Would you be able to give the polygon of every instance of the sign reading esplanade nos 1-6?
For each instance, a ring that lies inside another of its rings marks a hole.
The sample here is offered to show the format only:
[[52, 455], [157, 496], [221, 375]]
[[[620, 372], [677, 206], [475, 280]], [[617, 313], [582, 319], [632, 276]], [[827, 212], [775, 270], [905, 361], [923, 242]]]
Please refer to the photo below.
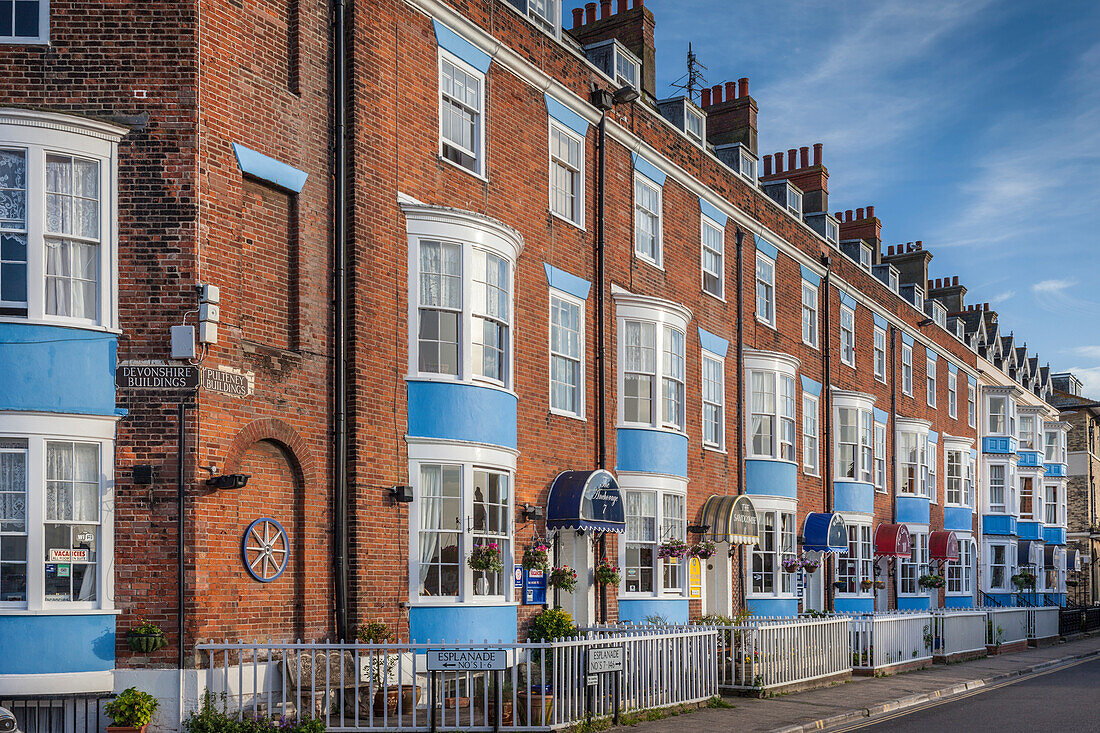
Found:
[[191, 365], [126, 364], [116, 368], [116, 387], [121, 390], [193, 390], [198, 388], [200, 380], [200, 367]]

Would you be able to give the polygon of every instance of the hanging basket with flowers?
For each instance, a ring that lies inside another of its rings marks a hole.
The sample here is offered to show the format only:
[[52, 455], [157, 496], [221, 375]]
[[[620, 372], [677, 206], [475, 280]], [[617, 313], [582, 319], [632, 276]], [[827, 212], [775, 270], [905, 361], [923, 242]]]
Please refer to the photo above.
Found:
[[550, 587], [567, 592], [571, 592], [577, 587], [577, 574], [575, 570], [567, 566], [553, 567], [549, 574], [547, 582]]
[[685, 557], [688, 553], [688, 547], [684, 541], [676, 538], [672, 538], [658, 545], [658, 558], [674, 558], [679, 559]]
[[1011, 579], [1014, 585], [1020, 590], [1034, 590], [1036, 586], [1036, 575], [1029, 571], [1023, 571], [1011, 577]]
[[717, 548], [716, 543], [710, 540], [703, 539], [690, 548], [690, 552], [691, 556], [704, 560], [712, 557], [715, 553]]
[[526, 548], [523, 555], [522, 562], [523, 568], [528, 570], [537, 569], [546, 570], [549, 566], [548, 546], [540, 542]]
[[919, 586], [926, 589], [937, 589], [945, 586], [946, 582], [943, 576], [932, 574], [921, 575], [917, 582]]
[[878, 590], [882, 590], [886, 588], [886, 582], [883, 580], [874, 580], [874, 588]]
[[874, 581], [869, 579], [864, 579], [860, 581], [860, 587], [863, 591], [867, 591], [871, 589], [874, 585]]
[[801, 566], [801, 561], [797, 558], [786, 558], [782, 560], [782, 566], [783, 570], [789, 573], [795, 573]]
[[611, 563], [607, 558], [602, 558], [597, 566], [595, 570], [595, 577], [597, 582], [602, 585], [619, 585], [621, 578], [619, 568]]
[[469, 566], [475, 570], [487, 572], [498, 572], [502, 571], [504, 566], [502, 554], [498, 544], [494, 542], [489, 542], [491, 543], [475, 545], [469, 556], [468, 561]]
[[800, 562], [801, 566], [806, 572], [811, 573], [816, 572], [820, 567], [821, 563], [819, 559], [806, 558], [802, 558]]

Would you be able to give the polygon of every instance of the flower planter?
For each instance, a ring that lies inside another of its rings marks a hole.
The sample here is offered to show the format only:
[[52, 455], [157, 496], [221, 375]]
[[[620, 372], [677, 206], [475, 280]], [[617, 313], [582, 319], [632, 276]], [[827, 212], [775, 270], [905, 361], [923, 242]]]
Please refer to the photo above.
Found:
[[[518, 715], [521, 725], [545, 726], [551, 722], [552, 717], [554, 696], [552, 692], [540, 692], [534, 690], [529, 693], [521, 690], [517, 695], [516, 704], [518, 708]], [[530, 720], [528, 720], [528, 713], [530, 709]]]
[[395, 714], [398, 710], [398, 704], [400, 699], [400, 708], [403, 713], [412, 711], [420, 700], [422, 688], [418, 686], [406, 685], [392, 685], [387, 689], [380, 689], [376, 690], [373, 701], [373, 713], [377, 716], [387, 713]]
[[150, 654], [168, 645], [167, 638], [162, 634], [128, 634], [126, 639], [131, 650], [136, 652]]
[[110, 725], [105, 729], [110, 733], [145, 733], [148, 725], [145, 725], [140, 727], [118, 726]]
[[[500, 725], [505, 726], [512, 726], [514, 723], [514, 710], [512, 701], [502, 702], [501, 703], [501, 718]], [[490, 699], [489, 714], [489, 723], [495, 726], [497, 715], [496, 707]]]

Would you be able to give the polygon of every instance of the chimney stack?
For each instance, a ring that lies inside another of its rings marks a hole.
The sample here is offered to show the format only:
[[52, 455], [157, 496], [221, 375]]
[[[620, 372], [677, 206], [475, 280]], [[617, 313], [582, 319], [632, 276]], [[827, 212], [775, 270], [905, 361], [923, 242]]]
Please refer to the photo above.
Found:
[[627, 0], [618, 0], [617, 5], [617, 13], [623, 13], [628, 9], [628, 5]]
[[[957, 304], [952, 298], [953, 289], [948, 289], [941, 279], [941, 288], [937, 293], [935, 289], [936, 283], [929, 278], [928, 268], [933, 254], [923, 249], [923, 242], [919, 240], [915, 243], [911, 242], [897, 245], [889, 250], [883, 261], [893, 265], [899, 270], [899, 282], [904, 285], [913, 284], [926, 289], [926, 297], [938, 297], [942, 295], [941, 300], [950, 311], [962, 311], [962, 296], [966, 289], [959, 285]], [[878, 219], [871, 219], [874, 223], [878, 224]]]
[[709, 88], [701, 90], [701, 106], [705, 109], [710, 107], [712, 103], [712, 93]]
[[722, 91], [723, 85], [715, 85], [712, 89], [711, 107], [707, 109], [707, 141], [716, 147], [739, 143], [745, 146], [753, 156], [758, 156], [757, 141], [757, 116], [758, 110], [755, 100], [748, 95], [748, 78], [743, 78], [737, 81], [724, 82], [724, 100]]
[[640, 73], [640, 91], [651, 99], [655, 98], [656, 83], [655, 76], [655, 49], [654, 36], [655, 22], [652, 12], [644, 7], [643, 0], [634, 0], [633, 6], [628, 10], [626, 0], [617, 0], [617, 12], [612, 14], [613, 0], [599, 0], [600, 17], [597, 17], [597, 1], [586, 2], [584, 8], [583, 23], [578, 23], [576, 10], [573, 15], [574, 25], [569, 32], [581, 46], [588, 46], [615, 38], [640, 59], [642, 63]]
[[761, 178], [761, 183], [767, 183], [771, 180], [787, 180], [803, 192], [803, 211], [807, 214], [828, 213], [828, 170], [821, 164], [822, 152], [822, 143], [815, 143], [813, 147], [813, 161], [811, 166], [810, 146], [802, 146], [797, 149], [789, 149], [786, 154], [786, 172], [784, 172], [782, 152], [774, 154], [776, 163], [774, 172], [766, 171]]
[[606, 19], [610, 17], [612, 13], [611, 9], [612, 5], [611, 0], [600, 0], [600, 16], [602, 19]]
[[[840, 241], [845, 241], [858, 239], [868, 243], [872, 250], [872, 264], [880, 264], [883, 258], [882, 254], [881, 223], [874, 215], [874, 207], [870, 205], [856, 208], [854, 215], [851, 209], [845, 211], [845, 215], [840, 227]], [[899, 246], [897, 252], [901, 251]]]
[[775, 174], [779, 174], [783, 172], [784, 164], [784, 154], [781, 152], [777, 152], [774, 154], [775, 166]]
[[590, 25], [597, 20], [597, 2], [586, 2], [585, 7], [586, 25]]

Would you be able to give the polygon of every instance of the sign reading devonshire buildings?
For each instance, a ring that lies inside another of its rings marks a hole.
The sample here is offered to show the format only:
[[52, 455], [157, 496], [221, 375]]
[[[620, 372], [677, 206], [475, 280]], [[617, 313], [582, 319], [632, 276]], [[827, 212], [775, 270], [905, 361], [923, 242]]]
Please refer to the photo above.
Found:
[[200, 368], [192, 365], [135, 364], [124, 364], [116, 368], [116, 387], [121, 390], [194, 390], [199, 386]]

